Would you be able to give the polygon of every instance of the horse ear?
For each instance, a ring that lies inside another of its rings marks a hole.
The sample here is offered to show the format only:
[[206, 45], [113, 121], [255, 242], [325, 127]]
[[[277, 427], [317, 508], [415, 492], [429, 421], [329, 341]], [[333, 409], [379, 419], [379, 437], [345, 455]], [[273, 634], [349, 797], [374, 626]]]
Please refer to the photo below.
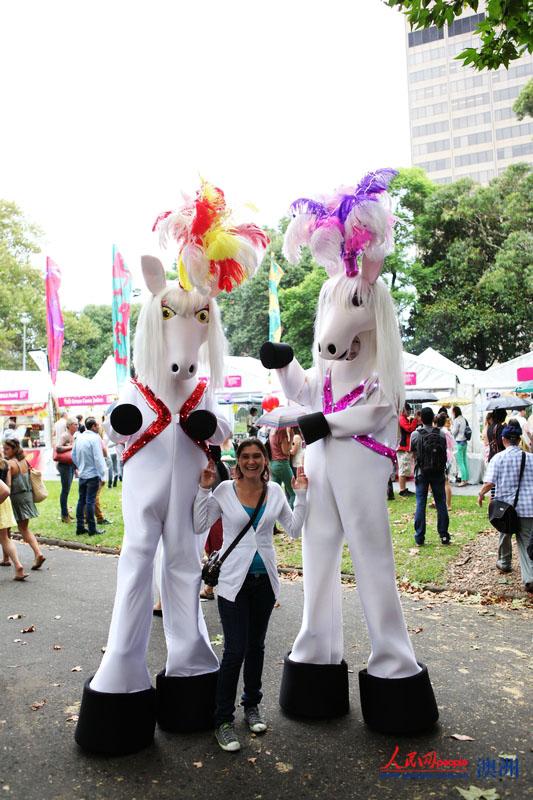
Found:
[[164, 268], [160, 260], [155, 257], [146, 255], [141, 257], [141, 263], [144, 279], [147, 287], [154, 296], [160, 293], [166, 286], [166, 280]]
[[375, 283], [380, 274], [384, 262], [383, 258], [375, 260], [370, 259], [363, 253], [361, 265], [361, 273], [363, 278], [371, 285]]

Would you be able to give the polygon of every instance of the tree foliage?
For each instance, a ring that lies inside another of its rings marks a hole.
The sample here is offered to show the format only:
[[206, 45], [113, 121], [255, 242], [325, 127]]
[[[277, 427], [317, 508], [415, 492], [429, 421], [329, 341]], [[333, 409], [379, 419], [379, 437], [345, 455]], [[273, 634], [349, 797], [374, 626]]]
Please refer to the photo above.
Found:
[[533, 117], [533, 79], [530, 79], [523, 88], [517, 98], [513, 106], [513, 110], [517, 117], [520, 121], [527, 117]]
[[[109, 355], [113, 354], [112, 310], [110, 305], [88, 305], [81, 312], [63, 311], [65, 330], [64, 343], [61, 361], [61, 369], [67, 369], [89, 378], [93, 377]], [[132, 343], [135, 334], [135, 330], [141, 306], [135, 303], [131, 306], [130, 327], [130, 338]]]
[[[40, 251], [38, 240], [40, 233], [39, 229], [29, 224], [18, 207], [12, 202], [0, 200], [0, 319], [2, 323], [2, 334], [0, 338], [0, 369], [18, 369], [22, 367], [23, 336], [22, 313], [29, 315], [26, 338], [27, 350], [43, 347], [46, 341], [44, 288], [44, 280], [40, 271], [30, 265], [30, 257]], [[32, 366], [28, 361], [28, 368]]]
[[[478, 70], [487, 69], [494, 70], [502, 66], [508, 67], [509, 63], [518, 58], [526, 51], [531, 53], [533, 49], [533, 2], [529, 0], [487, 0], [485, 8], [485, 17], [476, 28], [476, 32], [480, 34], [481, 40], [479, 48], [467, 48], [456, 56], [465, 65], [471, 65]], [[388, 5], [404, 12], [412, 28], [416, 30], [428, 28], [432, 26], [442, 28], [446, 22], [450, 26], [467, 8], [476, 13], [482, 9], [479, 0], [384, 0]]]
[[[288, 223], [288, 219], [281, 219], [277, 230], [266, 230], [271, 240], [261, 266], [255, 276], [228, 294], [222, 294], [217, 298], [221, 309], [223, 326], [233, 355], [258, 357], [261, 345], [268, 340], [269, 330], [268, 308], [269, 304], [268, 276], [272, 258], [281, 266], [284, 272], [279, 288], [282, 324], [285, 325], [283, 289], [298, 285], [313, 268], [313, 263], [309, 252], [304, 251], [300, 263], [294, 267], [288, 264], [282, 254], [283, 235]], [[283, 330], [283, 340], [289, 341], [287, 330]], [[314, 310], [307, 309], [307, 313], [314, 314]]]
[[486, 369], [496, 360], [505, 361], [529, 349], [533, 338], [533, 271], [531, 246], [533, 234], [533, 172], [526, 164], [512, 165], [488, 186], [479, 186], [469, 179], [438, 187], [426, 198], [423, 210], [414, 219], [414, 236], [418, 256], [410, 268], [410, 276], [417, 296], [406, 327], [407, 348], [419, 353], [429, 345], [466, 367]]

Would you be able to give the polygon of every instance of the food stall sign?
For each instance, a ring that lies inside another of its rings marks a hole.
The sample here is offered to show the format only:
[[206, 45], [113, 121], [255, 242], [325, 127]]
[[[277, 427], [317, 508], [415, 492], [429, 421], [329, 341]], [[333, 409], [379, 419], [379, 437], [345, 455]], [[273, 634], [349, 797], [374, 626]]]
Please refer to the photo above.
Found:
[[409, 386], [411, 386], [416, 385], [417, 381], [417, 373], [415, 372], [411, 372], [407, 371], [409, 372], [404, 372], [404, 385]]
[[522, 382], [526, 381], [533, 380], [533, 367], [522, 367], [517, 369], [517, 381]]
[[29, 398], [29, 390], [25, 389], [21, 390], [0, 391], [0, 401], [27, 401]]
[[242, 379], [241, 375], [229, 375], [224, 377], [224, 387], [229, 388], [238, 388], [242, 386]]
[[76, 407], [102, 405], [110, 405], [114, 400], [114, 395], [110, 394], [97, 394], [93, 395], [74, 396], [58, 397], [58, 405], [61, 407]]

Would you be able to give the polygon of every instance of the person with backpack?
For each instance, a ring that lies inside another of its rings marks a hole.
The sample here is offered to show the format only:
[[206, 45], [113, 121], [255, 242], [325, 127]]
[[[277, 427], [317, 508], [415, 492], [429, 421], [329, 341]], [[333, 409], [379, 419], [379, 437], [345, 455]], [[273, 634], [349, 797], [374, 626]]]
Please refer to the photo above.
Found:
[[465, 486], [468, 482], [469, 476], [467, 462], [467, 443], [472, 434], [470, 427], [463, 415], [459, 406], [452, 407], [453, 421], [451, 432], [455, 440], [457, 448], [457, 462], [460, 474], [460, 481], [457, 482], [457, 486]]
[[437, 511], [437, 531], [443, 545], [449, 545], [451, 540], [449, 533], [449, 518], [446, 501], [445, 487], [447, 456], [447, 449], [446, 436], [443, 428], [434, 428], [433, 424], [435, 416], [433, 411], [429, 406], [421, 409], [422, 427], [413, 432], [411, 436], [411, 449], [415, 456], [415, 476], [416, 508], [414, 521], [415, 533], [414, 538], [417, 545], [421, 546], [425, 544], [426, 522], [426, 510], [428, 491], [431, 486]]

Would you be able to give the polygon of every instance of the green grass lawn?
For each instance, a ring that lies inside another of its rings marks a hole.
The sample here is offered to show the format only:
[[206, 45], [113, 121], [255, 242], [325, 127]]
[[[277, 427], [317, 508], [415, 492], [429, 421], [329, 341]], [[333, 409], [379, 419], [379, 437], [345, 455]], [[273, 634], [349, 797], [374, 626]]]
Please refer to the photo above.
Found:
[[[448, 563], [456, 557], [465, 543], [475, 538], [479, 532], [487, 528], [487, 508], [479, 509], [474, 496], [453, 497], [453, 510], [450, 515], [450, 532], [453, 543], [447, 547], [442, 546], [436, 531], [436, 511], [428, 508], [426, 542], [425, 547], [417, 548], [413, 539], [413, 520], [415, 505], [414, 497], [396, 499], [389, 503], [389, 510], [398, 578], [416, 584], [443, 584]], [[51, 481], [47, 483], [49, 498], [38, 506], [40, 517], [31, 522], [31, 528], [38, 535], [111, 547], [120, 548], [123, 535], [123, 528], [121, 504], [121, 484], [114, 489], [103, 488], [102, 493], [102, 507], [107, 518], [112, 520], [112, 524], [104, 527], [105, 535], [96, 537], [76, 536], [74, 523], [68, 525], [61, 522], [59, 502], [60, 481]], [[302, 567], [301, 542], [291, 540], [283, 534], [275, 537], [279, 565], [286, 567]], [[342, 573], [353, 573], [351, 558], [345, 546], [342, 561]], [[77, 483], [73, 482], [68, 505], [75, 511], [77, 499]]]

